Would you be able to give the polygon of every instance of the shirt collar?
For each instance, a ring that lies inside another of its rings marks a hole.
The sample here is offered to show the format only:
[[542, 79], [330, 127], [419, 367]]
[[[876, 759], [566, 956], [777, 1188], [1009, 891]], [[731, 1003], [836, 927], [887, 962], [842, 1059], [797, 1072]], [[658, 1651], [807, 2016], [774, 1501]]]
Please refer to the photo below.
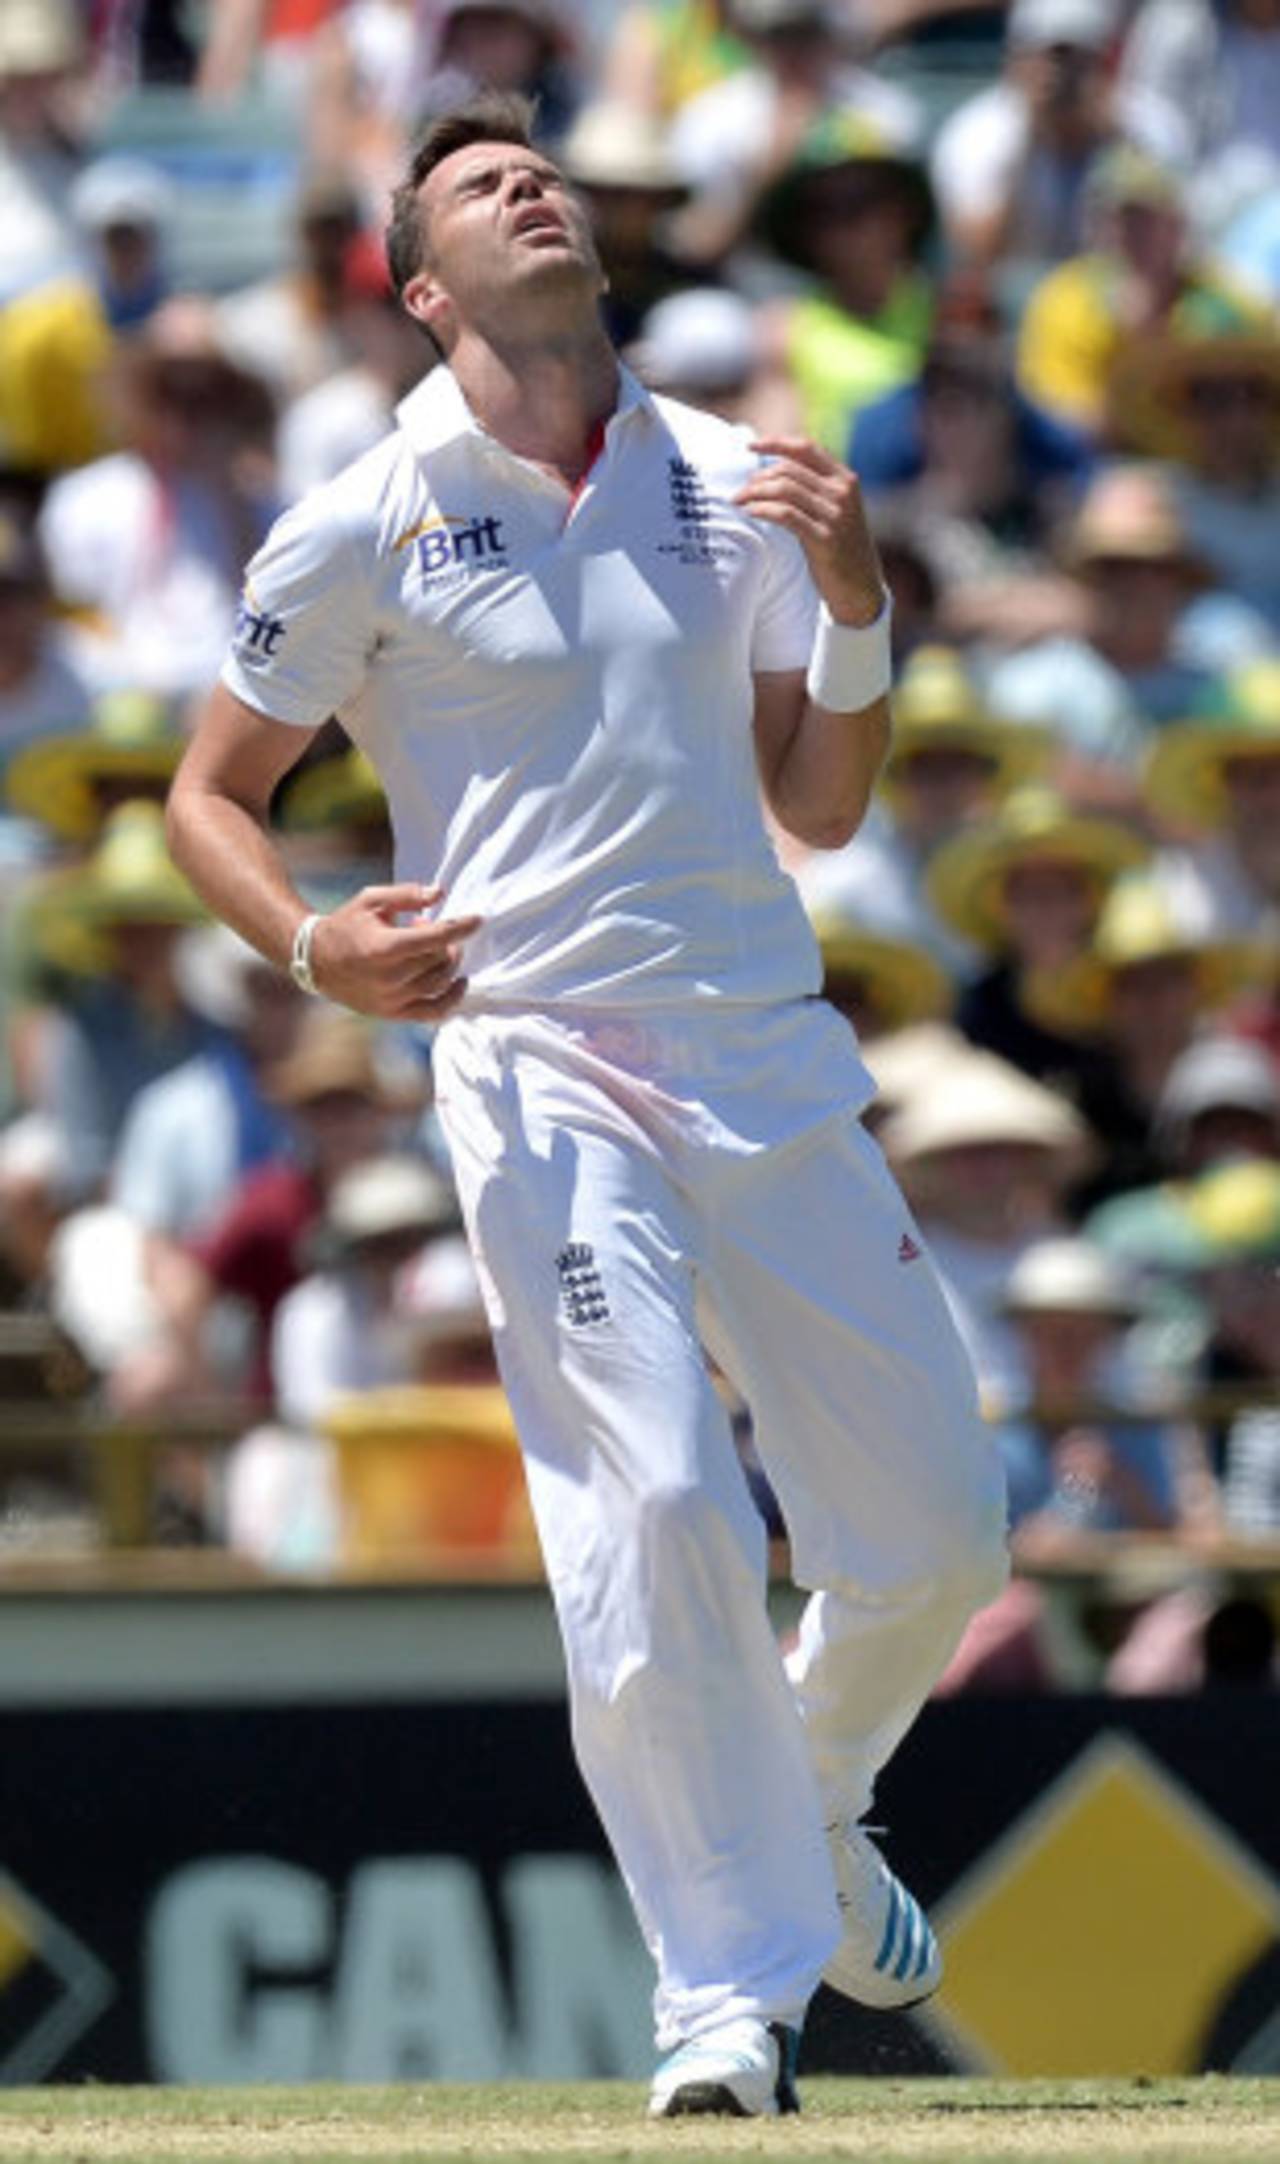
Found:
[[[396, 409], [396, 421], [417, 454], [428, 454], [469, 433], [485, 442], [491, 440], [477, 421], [454, 374], [446, 364], [439, 363], [402, 400]], [[607, 433], [636, 413], [653, 414], [653, 401], [650, 394], [628, 367], [619, 363], [619, 390], [617, 404], [605, 427]]]

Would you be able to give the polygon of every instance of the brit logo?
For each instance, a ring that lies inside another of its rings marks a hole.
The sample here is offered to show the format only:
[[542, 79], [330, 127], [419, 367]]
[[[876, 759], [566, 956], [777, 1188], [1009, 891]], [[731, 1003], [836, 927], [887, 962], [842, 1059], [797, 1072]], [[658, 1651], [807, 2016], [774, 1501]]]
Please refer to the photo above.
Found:
[[262, 608], [247, 584], [237, 610], [234, 634], [235, 647], [240, 660], [248, 667], [261, 667], [274, 658], [286, 634], [286, 626], [282, 620]]
[[565, 1246], [555, 1258], [555, 1266], [560, 1282], [560, 1304], [565, 1320], [575, 1328], [608, 1321], [610, 1312], [592, 1246], [581, 1242], [572, 1242]]
[[424, 585], [452, 584], [465, 580], [472, 572], [494, 570], [505, 567], [509, 561], [507, 545], [503, 537], [503, 521], [492, 514], [461, 517], [438, 514], [405, 531], [393, 544], [396, 551], [413, 545]]

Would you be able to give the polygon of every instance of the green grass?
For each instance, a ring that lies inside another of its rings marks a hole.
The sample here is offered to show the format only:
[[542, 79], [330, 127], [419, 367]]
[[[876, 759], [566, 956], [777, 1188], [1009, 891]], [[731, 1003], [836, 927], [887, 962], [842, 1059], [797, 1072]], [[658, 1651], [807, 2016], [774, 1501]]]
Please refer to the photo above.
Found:
[[1280, 2083], [1209, 2076], [1193, 2080], [1055, 2082], [810, 2080], [804, 2084], [805, 2112], [801, 2120], [646, 2122], [643, 2091], [629, 2084], [526, 2085], [206, 2090], [81, 2088], [0, 2092], [0, 2159], [5, 2164], [334, 2164], [443, 2164], [528, 2157], [559, 2164], [669, 2156], [684, 2164], [715, 2164], [738, 2155], [783, 2157], [791, 2164], [846, 2157], [869, 2164], [1091, 2164], [1114, 2157], [1138, 2164], [1276, 2164], [1280, 2157]]

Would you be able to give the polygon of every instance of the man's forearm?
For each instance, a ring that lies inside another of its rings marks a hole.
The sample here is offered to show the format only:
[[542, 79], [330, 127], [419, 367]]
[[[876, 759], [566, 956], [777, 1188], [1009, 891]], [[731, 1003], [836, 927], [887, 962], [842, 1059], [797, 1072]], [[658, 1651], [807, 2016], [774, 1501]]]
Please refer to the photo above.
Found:
[[768, 790], [770, 809], [787, 833], [811, 848], [836, 849], [850, 841], [862, 823], [876, 779], [887, 752], [892, 732], [888, 697], [880, 697], [858, 712], [836, 712], [806, 698], [796, 727]]
[[287, 874], [276, 845], [260, 816], [232, 797], [195, 785], [174, 789], [168, 809], [168, 840], [172, 858], [213, 912], [282, 969], [288, 966], [294, 935], [308, 908]]

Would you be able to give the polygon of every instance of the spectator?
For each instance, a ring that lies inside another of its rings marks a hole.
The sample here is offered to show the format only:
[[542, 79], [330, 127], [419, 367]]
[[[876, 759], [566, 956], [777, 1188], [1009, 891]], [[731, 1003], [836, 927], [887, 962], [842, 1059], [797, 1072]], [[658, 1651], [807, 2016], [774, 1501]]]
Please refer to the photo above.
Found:
[[1107, 896], [1088, 952], [1035, 984], [1029, 996], [1039, 1019], [1069, 1035], [1083, 1036], [1100, 1049], [1101, 1061], [1081, 1076], [1078, 1102], [1104, 1147], [1103, 1162], [1079, 1203], [1084, 1206], [1158, 1178], [1163, 1168], [1154, 1118], [1170, 1078], [1202, 1028], [1266, 972], [1266, 952], [1256, 943], [1215, 939], [1173, 897], [1166, 882], [1148, 872], [1121, 879]]
[[372, 764], [362, 752], [350, 746], [304, 761], [285, 781], [277, 795], [275, 817], [287, 843], [291, 866], [310, 891], [334, 892], [344, 897], [361, 885], [385, 883], [392, 878], [394, 842], [386, 799]]
[[1142, 1298], [1119, 1263], [1083, 1238], [1048, 1239], [1028, 1248], [1011, 1271], [1001, 1304], [1026, 1347], [1027, 1403], [1002, 1422], [997, 1431], [1009, 1485], [1010, 1517], [1017, 1547], [1062, 1547], [1075, 1531], [1172, 1530], [1181, 1522], [1177, 1445], [1165, 1422], [1108, 1422], [1100, 1407], [1134, 1410], [1133, 1378], [1126, 1373], [1125, 1333], [1142, 1312]]
[[412, 1312], [399, 1290], [402, 1273], [426, 1240], [457, 1224], [457, 1204], [448, 1186], [423, 1161], [407, 1156], [385, 1156], [363, 1161], [343, 1175], [331, 1189], [324, 1217], [328, 1262], [286, 1295], [277, 1312], [271, 1341], [275, 1401], [285, 1421], [298, 1429], [315, 1430], [339, 1394], [414, 1379], [418, 1355]]
[[264, 387], [230, 363], [219, 347], [202, 303], [170, 303], [150, 324], [121, 367], [123, 450], [54, 481], [39, 524], [56, 594], [62, 603], [83, 613], [77, 651], [87, 674], [98, 690], [124, 685], [179, 699], [205, 689], [216, 673], [233, 631], [243, 567], [266, 530], [272, 511], [261, 460], [270, 440], [273, 416]]
[[1018, 348], [1018, 379], [1026, 394], [1067, 424], [1098, 434], [1108, 429], [1122, 449], [1145, 452], [1150, 443], [1135, 438], [1112, 392], [1118, 365], [1149, 340], [1180, 341], [1206, 335], [1261, 331], [1261, 315], [1250, 296], [1195, 250], [1190, 235], [1182, 181], [1174, 170], [1132, 145], [1121, 143], [1102, 151], [1089, 171], [1086, 195], [1086, 249], [1049, 271], [1030, 293], [1022, 319]]
[[52, 981], [52, 997], [28, 1027], [35, 1049], [29, 1053], [35, 1100], [59, 1133], [67, 1201], [84, 1202], [104, 1188], [131, 1107], [150, 1084], [217, 1043], [221, 1033], [185, 994], [178, 949], [184, 931], [207, 921], [204, 909], [168, 860], [158, 806], [128, 802], [110, 814], [86, 866], [52, 874], [31, 890], [24, 913], [31, 991]]
[[[1186, 1321], [1192, 1313], [1177, 1280], [1188, 1271], [1195, 1254], [1182, 1201], [1188, 1184], [1214, 1168], [1243, 1158], [1280, 1160], [1280, 1070], [1261, 1046], [1224, 1036], [1206, 1035], [1195, 1040], [1173, 1063], [1157, 1102], [1151, 1132], [1161, 1178], [1103, 1201], [1086, 1219], [1089, 1236], [1163, 1292], [1164, 1313]], [[1187, 1344], [1199, 1350], [1199, 1335], [1183, 1329], [1183, 1368]]]
[[90, 718], [89, 689], [61, 639], [52, 610], [47, 569], [35, 538], [13, 514], [0, 509], [0, 792], [4, 789], [14, 759], [26, 745], [64, 730], [83, 728]]
[[911, 153], [920, 137], [922, 114], [912, 97], [852, 60], [849, 18], [821, 0], [729, 0], [728, 20], [752, 57], [745, 68], [735, 69], [683, 105], [673, 123], [671, 141], [676, 164], [696, 196], [696, 213], [684, 222], [687, 244], [702, 262], [718, 262], [747, 236], [764, 201], [817, 132], [833, 125], [893, 153]]
[[1116, 97], [1110, 80], [1109, 59], [1120, 28], [1117, 0], [1013, 0], [1008, 14], [1003, 78], [963, 103], [941, 127], [933, 156], [933, 176], [949, 240], [960, 257], [1025, 282], [1029, 275], [1077, 253], [1083, 244], [1085, 180], [1096, 152], [1119, 135], [1142, 138], [1147, 147], [1176, 160], [1186, 140], [1175, 109], [1145, 93]]
[[1197, 166], [1240, 146], [1257, 147], [1280, 159], [1280, 9], [1274, 0], [1149, 0], [1138, 12], [1124, 47], [1119, 81], [1159, 98], [1183, 115], [1191, 131], [1191, 158]]
[[[1216, 335], [1149, 341], [1129, 352], [1112, 379], [1114, 429], [1143, 454], [1171, 462], [1174, 500], [1190, 543], [1228, 594], [1251, 607], [1267, 625], [1271, 644], [1280, 643], [1280, 327], [1273, 324]], [[1222, 643], [1239, 660], [1239, 640], [1228, 629]]]
[[692, 98], [750, 62], [749, 50], [730, 26], [728, 0], [629, 0], [622, 8], [608, 45], [602, 69], [601, 93], [611, 101], [627, 102], [659, 121], [670, 121]]
[[608, 282], [602, 305], [612, 338], [624, 346], [638, 336], [645, 314], [665, 297], [694, 284], [698, 275], [679, 251], [675, 213], [687, 194], [679, 171], [657, 126], [628, 105], [590, 104], [579, 114], [559, 153], [564, 169], [590, 206], [598, 252]]
[[6, 799], [11, 810], [43, 826], [58, 843], [80, 850], [98, 838], [107, 816], [125, 803], [142, 801], [162, 804], [182, 753], [183, 741], [174, 728], [165, 702], [141, 693], [122, 691], [102, 695], [83, 727], [43, 735], [13, 754], [6, 780]]
[[301, 187], [295, 209], [293, 260], [278, 274], [227, 295], [215, 305], [213, 327], [218, 347], [228, 360], [268, 385], [278, 403], [297, 397], [346, 366], [352, 357], [349, 330], [351, 248], [362, 228], [362, 204], [354, 183], [344, 170], [325, 168], [312, 172]]
[[898, 934], [891, 919], [880, 916], [859, 918], [836, 910], [814, 912], [813, 921], [820, 945], [824, 968], [823, 995], [850, 1023], [862, 1043], [872, 1043], [878, 1038], [946, 1016], [952, 1002], [952, 986], [945, 970], [925, 948]]
[[528, 96], [536, 102], [539, 141], [558, 142], [572, 119], [577, 93], [567, 21], [558, 0], [445, 0], [427, 13], [412, 0], [350, 0], [319, 39], [311, 84], [310, 132], [317, 157], [327, 166], [354, 174], [367, 201], [378, 202], [395, 182], [410, 134], [435, 115], [463, 101], [479, 88]]
[[[966, 1049], [935, 1065], [879, 1129], [879, 1140], [910, 1198], [975, 1369], [984, 1403], [990, 1411], [1026, 1401], [1027, 1355], [1000, 1304], [1011, 1271], [1032, 1242], [1067, 1229], [1062, 1214], [1063, 1196], [1089, 1165], [1093, 1146], [1084, 1120], [1060, 1097], [996, 1058]], [[909, 1240], [901, 1252], [904, 1267], [912, 1260]]]
[[269, 1343], [280, 1303], [307, 1272], [307, 1250], [336, 1186], [356, 1167], [385, 1153], [410, 1115], [421, 1110], [427, 1091], [425, 1071], [411, 1056], [352, 1015], [322, 1004], [308, 1013], [293, 1051], [264, 1074], [264, 1094], [283, 1113], [292, 1130], [293, 1152], [252, 1169], [230, 1190], [216, 1219], [198, 1239], [166, 1256], [164, 1267], [153, 1272], [158, 1300], [170, 1330], [169, 1362], [152, 1362], [149, 1374], [151, 1403], [161, 1402], [217, 1382], [216, 1352], [208, 1327], [218, 1300], [235, 1299], [247, 1310], [254, 1327], [254, 1348], [247, 1357], [238, 1345], [238, 1365], [252, 1395], [270, 1398]]
[[780, 299], [762, 311], [762, 330], [777, 387], [779, 425], [800, 427], [838, 455], [845, 451], [856, 413], [863, 405], [916, 376], [930, 335], [934, 289], [921, 263], [933, 216], [930, 192], [923, 168], [857, 113], [836, 111], [817, 122], [759, 206], [755, 234], [780, 260], [807, 275], [812, 287], [793, 299]]
[[[1001, 1305], [1026, 1348], [1027, 1400], [1001, 1421], [996, 1431], [1008, 1478], [1013, 1554], [1025, 1564], [1070, 1560], [1083, 1534], [1179, 1531], [1205, 1520], [1212, 1508], [1206, 1470], [1190, 1438], [1161, 1418], [1133, 1419], [1140, 1402], [1125, 1360], [1126, 1339], [1143, 1300], [1120, 1266], [1084, 1239], [1057, 1237], [1030, 1246], [1011, 1270]], [[1044, 1598], [1034, 1580], [1017, 1576], [994, 1605], [973, 1621], [939, 1687], [941, 1692], [1043, 1687], [1053, 1679]]]
[[1148, 807], [1170, 832], [1193, 842], [1186, 864], [1189, 895], [1220, 936], [1251, 938], [1261, 931], [1274, 941], [1280, 924], [1280, 661], [1263, 661], [1232, 674], [1217, 700], [1166, 729], [1153, 745], [1145, 768], [1144, 792]]
[[699, 286], [669, 295], [646, 313], [628, 359], [649, 387], [735, 422], [750, 425], [761, 358], [754, 310], [743, 297], [725, 289]]
[[291, 1154], [290, 1126], [266, 1093], [264, 1076], [291, 1048], [299, 1025], [303, 996], [290, 981], [226, 928], [216, 925], [189, 944], [185, 958], [189, 995], [222, 1024], [222, 1033], [201, 1052], [140, 1092], [129, 1110], [115, 1167], [113, 1198], [147, 1233], [191, 1239], [212, 1225], [237, 1181], [253, 1168]]
[[107, 388], [119, 337], [138, 331], [150, 318], [168, 293], [163, 234], [172, 208], [170, 189], [158, 169], [137, 158], [117, 154], [94, 162], [78, 175], [68, 197], [84, 261], [75, 273], [57, 276], [9, 303], [0, 317], [0, 431], [8, 458], [15, 466], [43, 474], [99, 457], [112, 448], [115, 421]]
[[1251, 1391], [1264, 1399], [1274, 1397], [1280, 1371], [1280, 1166], [1274, 1161], [1243, 1160], [1208, 1171], [1185, 1192], [1183, 1204], [1211, 1320], [1211, 1334], [1205, 1361], [1205, 1380], [1215, 1387], [1236, 1390], [1246, 1402], [1212, 1430], [1210, 1443], [1221, 1478], [1225, 1519], [1230, 1530], [1249, 1539], [1273, 1538], [1280, 1529], [1280, 1412], [1272, 1403], [1247, 1403]]
[[1066, 614], [1060, 581], [1043, 577], [1042, 551], [1088, 473], [1091, 458], [1083, 438], [1031, 404], [1014, 386], [1003, 334], [985, 281], [962, 279], [944, 286], [920, 377], [858, 410], [847, 455], [871, 499], [891, 489], [895, 508], [912, 510], [929, 526], [947, 584], [946, 616], [955, 633], [968, 639], [984, 634], [1007, 644], [1060, 626]]
[[962, 659], [953, 649], [918, 647], [903, 669], [893, 696], [894, 734], [871, 816], [853, 842], [840, 851], [814, 857], [800, 868], [800, 884], [809, 907], [883, 920], [888, 914], [903, 934], [933, 953], [950, 973], [972, 974], [977, 955], [972, 941], [949, 926], [930, 901], [926, 882], [929, 867], [938, 850], [990, 815], [1016, 785], [1029, 779], [1048, 759], [1051, 745], [1044, 731], [1001, 723], [984, 708]]
[[988, 967], [962, 991], [956, 1023], [973, 1045], [1000, 1055], [1028, 1075], [1067, 1087], [1074, 1096], [1098, 1063], [1092, 1049], [1037, 1019], [1033, 988], [1051, 980], [1085, 953], [1107, 893], [1117, 878], [1147, 858], [1148, 846], [1131, 827], [1073, 812], [1063, 800], [1041, 787], [1015, 791], [986, 819], [975, 823], [936, 851], [926, 875], [926, 892], [944, 923], [988, 957]]
[[77, 248], [68, 200], [78, 163], [78, 121], [72, 96], [86, 53], [80, 13], [73, 0], [7, 0], [0, 17], [0, 306], [58, 277], [71, 275], [77, 267]]
[[394, 423], [396, 405], [432, 366], [433, 355], [420, 331], [392, 293], [382, 244], [365, 234], [350, 243], [346, 256], [344, 338], [348, 356], [346, 364], [291, 400], [281, 417], [278, 439], [280, 493], [288, 503], [331, 478], [385, 436]]
[[1116, 802], [1133, 809], [1139, 761], [1156, 729], [1192, 711], [1215, 691], [1215, 672], [1183, 657], [1178, 636], [1190, 601], [1208, 585], [1207, 570], [1188, 542], [1170, 488], [1159, 471], [1129, 465], [1105, 470], [1091, 484], [1065, 542], [1066, 569], [1077, 583], [1082, 621], [1081, 631], [1040, 638], [1023, 651], [995, 661], [988, 674], [987, 690], [994, 709], [1015, 720], [1033, 720], [1053, 728], [1080, 774], [1068, 786], [1089, 788], [1092, 773], [1112, 771]]

